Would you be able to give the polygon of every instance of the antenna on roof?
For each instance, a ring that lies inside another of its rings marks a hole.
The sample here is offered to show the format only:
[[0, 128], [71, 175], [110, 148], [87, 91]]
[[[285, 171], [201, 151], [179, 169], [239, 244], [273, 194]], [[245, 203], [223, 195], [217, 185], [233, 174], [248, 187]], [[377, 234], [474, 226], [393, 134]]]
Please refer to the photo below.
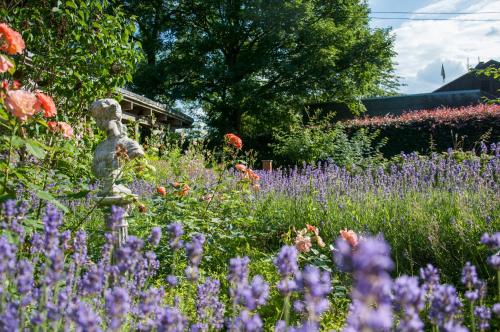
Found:
[[445, 82], [446, 74], [445, 76], [444, 64], [442, 64], [441, 73], [441, 75], [443, 79], [443, 83]]

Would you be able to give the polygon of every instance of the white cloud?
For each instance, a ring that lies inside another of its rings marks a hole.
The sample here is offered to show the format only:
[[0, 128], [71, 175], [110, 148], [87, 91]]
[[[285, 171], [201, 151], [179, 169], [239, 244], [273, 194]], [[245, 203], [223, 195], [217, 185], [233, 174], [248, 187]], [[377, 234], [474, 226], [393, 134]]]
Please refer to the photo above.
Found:
[[[440, 75], [441, 63], [444, 63], [448, 82], [466, 72], [467, 59], [469, 56], [471, 65], [477, 64], [477, 58], [480, 57], [482, 61], [500, 57], [500, 30], [497, 22], [420, 21], [406, 21], [393, 31], [396, 35], [397, 72], [408, 86], [401, 88], [402, 93], [410, 93], [429, 92], [440, 86], [442, 82]], [[419, 9], [420, 12], [459, 12], [500, 11], [500, 0], [482, 0], [476, 1], [454, 0], [441, 0]], [[477, 14], [479, 15], [459, 15], [452, 17], [458, 19], [498, 19], [499, 15]]]

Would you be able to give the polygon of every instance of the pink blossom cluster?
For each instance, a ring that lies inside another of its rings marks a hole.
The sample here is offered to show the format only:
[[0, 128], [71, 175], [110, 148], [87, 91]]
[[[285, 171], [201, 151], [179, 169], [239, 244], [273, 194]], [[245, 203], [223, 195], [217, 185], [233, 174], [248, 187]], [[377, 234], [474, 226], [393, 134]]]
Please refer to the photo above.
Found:
[[472, 120], [478, 120], [488, 118], [500, 117], [500, 105], [495, 105], [481, 104], [479, 105], [456, 108], [452, 108], [444, 107], [435, 109], [411, 111], [398, 116], [391, 115], [371, 117], [361, 117], [346, 121], [345, 124], [350, 127], [360, 127], [367, 126], [380, 127], [392, 125], [399, 125], [422, 122], [432, 122], [436, 124], [454, 123]]

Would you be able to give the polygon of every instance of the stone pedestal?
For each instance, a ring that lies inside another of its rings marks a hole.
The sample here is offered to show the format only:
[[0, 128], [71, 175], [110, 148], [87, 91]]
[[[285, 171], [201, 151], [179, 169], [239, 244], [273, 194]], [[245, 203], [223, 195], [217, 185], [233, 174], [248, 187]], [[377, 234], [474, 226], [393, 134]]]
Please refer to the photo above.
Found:
[[263, 170], [268, 171], [272, 171], [272, 160], [262, 160], [262, 166]]

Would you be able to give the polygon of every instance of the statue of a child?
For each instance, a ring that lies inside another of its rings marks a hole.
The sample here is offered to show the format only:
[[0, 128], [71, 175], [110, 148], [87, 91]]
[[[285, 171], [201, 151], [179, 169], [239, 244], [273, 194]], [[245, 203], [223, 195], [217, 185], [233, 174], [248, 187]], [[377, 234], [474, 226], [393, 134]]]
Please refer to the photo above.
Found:
[[124, 161], [144, 156], [144, 151], [140, 144], [133, 140], [127, 137], [126, 128], [121, 122], [122, 118], [122, 112], [120, 104], [115, 99], [101, 99], [93, 102], [90, 108], [92, 116], [94, 117], [99, 128], [106, 132], [107, 138], [98, 145], [94, 153], [93, 166], [92, 166], [94, 174], [102, 181], [103, 185], [101, 190], [99, 196], [106, 198], [109, 203], [118, 205], [127, 203], [132, 195], [130, 189], [118, 183], [121, 177]]

